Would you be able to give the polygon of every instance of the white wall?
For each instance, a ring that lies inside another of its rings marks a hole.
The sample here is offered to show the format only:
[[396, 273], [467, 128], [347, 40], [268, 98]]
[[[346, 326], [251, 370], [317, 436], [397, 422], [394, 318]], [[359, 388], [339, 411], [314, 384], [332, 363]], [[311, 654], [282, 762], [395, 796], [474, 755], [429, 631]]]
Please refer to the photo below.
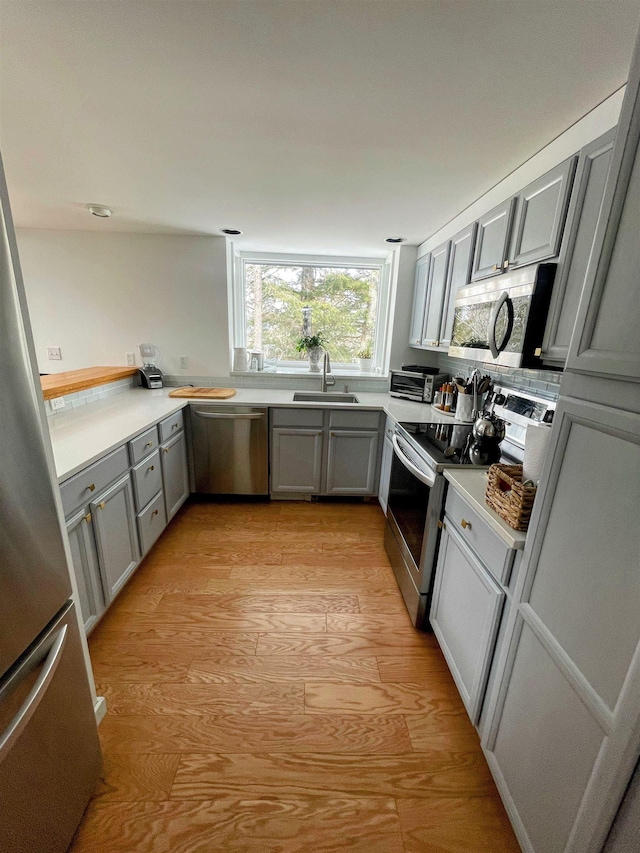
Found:
[[[438, 246], [485, 213], [526, 186], [544, 173], [617, 124], [626, 86], [622, 87], [509, 175], [425, 241], [418, 248], [418, 257], [422, 256]], [[508, 124], [503, 131], [508, 134]]]
[[[125, 352], [136, 351], [136, 363], [140, 364], [138, 345], [149, 340], [161, 349], [160, 367], [168, 374], [225, 376], [229, 371], [229, 344], [225, 238], [218, 237], [121, 233], [97, 234], [92, 232], [18, 229], [17, 238], [40, 373], [50, 373], [101, 365], [122, 365], [126, 363]], [[46, 347], [53, 345], [62, 347], [62, 361], [47, 360]], [[189, 356], [188, 370], [179, 370], [179, 355]]]

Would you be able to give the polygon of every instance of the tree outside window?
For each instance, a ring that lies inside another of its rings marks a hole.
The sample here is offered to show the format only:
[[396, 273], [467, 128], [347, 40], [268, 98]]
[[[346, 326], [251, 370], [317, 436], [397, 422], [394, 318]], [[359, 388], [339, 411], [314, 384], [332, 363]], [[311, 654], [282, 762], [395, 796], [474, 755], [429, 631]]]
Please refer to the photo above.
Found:
[[351, 363], [360, 352], [373, 349], [379, 298], [380, 268], [246, 262], [244, 267], [245, 283], [245, 323], [247, 344], [250, 349], [264, 351], [268, 346], [282, 351], [283, 361], [299, 361], [301, 357], [295, 347], [303, 332], [303, 308], [311, 308], [311, 332], [322, 334], [334, 362]]

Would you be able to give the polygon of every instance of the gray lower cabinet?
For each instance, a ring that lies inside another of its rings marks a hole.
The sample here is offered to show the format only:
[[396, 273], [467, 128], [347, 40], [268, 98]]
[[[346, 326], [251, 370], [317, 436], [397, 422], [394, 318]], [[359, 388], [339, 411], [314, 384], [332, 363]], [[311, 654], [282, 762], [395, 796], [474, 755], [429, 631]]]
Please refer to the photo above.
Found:
[[598, 221], [615, 137], [615, 128], [580, 150], [571, 202], [568, 213], [566, 229], [551, 300], [542, 348], [542, 357], [545, 362], [562, 364], [566, 359]]
[[90, 505], [92, 514], [97, 547], [107, 602], [111, 601], [136, 567], [140, 556], [136, 526], [136, 516], [130, 474], [125, 475], [94, 500]]
[[321, 491], [323, 428], [288, 427], [273, 427], [271, 439], [271, 491], [275, 493], [284, 493], [317, 494]]
[[448, 241], [432, 251], [427, 284], [427, 292], [424, 313], [424, 320], [422, 334], [422, 347], [436, 348], [440, 346], [439, 337], [450, 250], [450, 242]]
[[162, 479], [167, 523], [171, 520], [190, 494], [187, 457], [186, 434], [182, 431], [162, 444], [160, 448], [160, 454], [162, 469]]
[[77, 584], [80, 607], [85, 631], [87, 635], [93, 628], [105, 609], [103, 592], [94, 540], [92, 525], [92, 516], [88, 508], [84, 508], [67, 520], [66, 527], [71, 550], [72, 562]]
[[560, 248], [574, 176], [577, 157], [572, 156], [527, 186], [518, 194], [510, 249], [508, 257], [509, 266], [521, 266], [557, 257]]
[[640, 620], [637, 613], [640, 600], [640, 528], [637, 522], [640, 493], [640, 415], [595, 403], [561, 397], [557, 408], [547, 460], [528, 533], [529, 541], [516, 595], [517, 605], [510, 611], [506, 648], [482, 745], [524, 850], [540, 853], [598, 853], [638, 755], [640, 724]]
[[332, 495], [370, 495], [375, 493], [378, 452], [379, 430], [352, 430], [332, 429], [329, 433], [327, 461], [326, 493]]
[[515, 197], [505, 201], [480, 218], [477, 222], [477, 233], [472, 266], [472, 280], [474, 281], [501, 273], [507, 260], [513, 217], [516, 201]]
[[167, 523], [164, 496], [162, 492], [158, 493], [141, 512], [137, 515], [137, 523], [141, 549], [141, 556], [145, 556], [159, 537], [165, 528]]
[[505, 594], [485, 567], [457, 533], [452, 520], [445, 516], [439, 549], [430, 619], [432, 626], [472, 722], [478, 724], [496, 641]]
[[429, 254], [417, 260], [414, 288], [414, 293], [411, 320], [409, 343], [412, 346], [422, 347], [425, 308], [427, 291], [427, 281], [430, 267], [431, 255]]

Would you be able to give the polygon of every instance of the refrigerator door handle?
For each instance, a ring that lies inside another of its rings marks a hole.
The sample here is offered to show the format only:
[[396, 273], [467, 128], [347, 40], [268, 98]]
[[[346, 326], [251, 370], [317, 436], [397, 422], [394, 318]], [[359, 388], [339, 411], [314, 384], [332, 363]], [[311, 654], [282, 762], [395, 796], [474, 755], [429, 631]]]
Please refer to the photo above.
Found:
[[0, 764], [3, 761], [37, 709], [55, 673], [62, 656], [67, 636], [67, 625], [64, 625], [46, 657], [43, 664], [41, 673], [16, 715], [12, 720], [7, 728], [0, 736]]

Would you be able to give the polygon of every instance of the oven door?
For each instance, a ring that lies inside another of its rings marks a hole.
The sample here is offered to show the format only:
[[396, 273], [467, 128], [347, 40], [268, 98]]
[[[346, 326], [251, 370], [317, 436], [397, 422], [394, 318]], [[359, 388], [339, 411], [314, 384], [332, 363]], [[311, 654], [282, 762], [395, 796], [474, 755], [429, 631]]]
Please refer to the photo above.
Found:
[[388, 509], [392, 514], [398, 530], [414, 564], [416, 573], [419, 573], [430, 494], [436, 479], [436, 473], [429, 470], [426, 465], [419, 460], [408, 444], [395, 433], [392, 440], [394, 452], [392, 463], [388, 503]]

